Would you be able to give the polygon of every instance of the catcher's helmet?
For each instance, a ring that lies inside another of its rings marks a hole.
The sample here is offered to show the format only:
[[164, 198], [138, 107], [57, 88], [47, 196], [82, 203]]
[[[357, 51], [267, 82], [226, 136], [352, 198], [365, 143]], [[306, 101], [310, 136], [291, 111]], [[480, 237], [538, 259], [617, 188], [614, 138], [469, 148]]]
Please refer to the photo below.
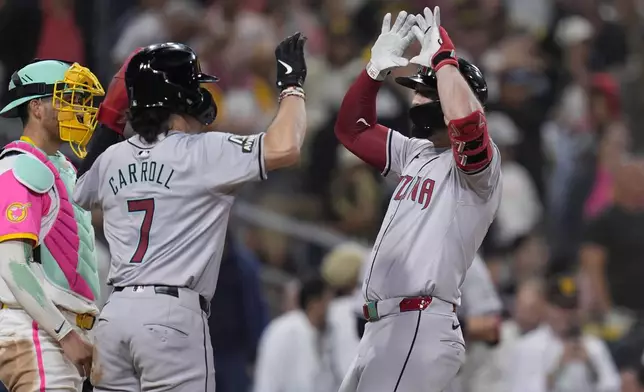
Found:
[[[421, 66], [415, 75], [404, 77], [397, 77], [394, 81], [403, 86], [415, 90], [427, 97], [432, 99], [432, 102], [412, 107], [409, 112], [412, 121], [414, 125], [412, 132], [419, 137], [430, 137], [432, 130], [445, 128], [444, 115], [440, 103], [440, 99], [438, 95], [436, 72], [431, 68]], [[488, 91], [486, 82], [480, 70], [474, 65], [466, 60], [458, 58], [459, 68], [461, 73], [482, 104], [486, 103], [488, 95]]]
[[165, 108], [178, 113], [187, 114], [194, 117], [205, 125], [212, 124], [218, 111], [210, 92], [201, 84], [218, 82], [218, 78], [201, 72], [200, 64], [197, 56], [193, 50], [186, 45], [175, 43], [164, 43], [149, 46], [143, 49], [132, 57], [125, 72], [125, 82], [129, 100], [130, 114], [135, 117], [138, 111], [148, 108]]
[[94, 102], [94, 98], [105, 95], [104, 90], [97, 78], [89, 69], [77, 63], [70, 63], [59, 60], [50, 60], [36, 59], [12, 74], [8, 89], [4, 97], [4, 106], [0, 111], [0, 117], [19, 117], [23, 108], [35, 99], [48, 99], [56, 110], [60, 140], [69, 142], [71, 149], [79, 157], [83, 159], [86, 155], [86, 146], [91, 138], [97, 123], [97, 115], [98, 109]]

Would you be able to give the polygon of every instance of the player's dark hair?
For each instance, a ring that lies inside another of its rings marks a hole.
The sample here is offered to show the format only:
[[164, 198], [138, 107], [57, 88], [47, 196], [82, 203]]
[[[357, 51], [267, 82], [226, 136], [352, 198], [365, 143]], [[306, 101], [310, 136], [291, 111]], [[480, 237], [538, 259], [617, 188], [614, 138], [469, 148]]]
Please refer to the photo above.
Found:
[[316, 300], [322, 298], [325, 293], [329, 288], [327, 284], [321, 277], [316, 275], [317, 276], [310, 277], [302, 281], [301, 284], [299, 294], [299, 305], [302, 310], [305, 310], [311, 301]]
[[157, 140], [159, 135], [166, 134], [169, 130], [169, 122], [172, 111], [166, 108], [156, 107], [146, 108], [138, 109], [135, 113], [129, 112], [127, 116], [133, 131], [143, 139], [146, 143], [153, 143]]

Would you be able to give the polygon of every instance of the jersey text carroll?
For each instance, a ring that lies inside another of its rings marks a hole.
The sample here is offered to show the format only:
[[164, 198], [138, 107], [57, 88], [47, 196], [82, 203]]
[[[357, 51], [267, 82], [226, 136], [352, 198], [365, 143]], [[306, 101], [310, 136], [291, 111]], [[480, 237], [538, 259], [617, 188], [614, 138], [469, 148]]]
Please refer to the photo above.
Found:
[[154, 161], [145, 162], [132, 163], [125, 167], [118, 169], [117, 173], [109, 178], [109, 186], [115, 196], [120, 190], [129, 185], [134, 183], [143, 182], [155, 183], [170, 190], [171, 180], [175, 171], [171, 168], [166, 168], [164, 164], [158, 164]]

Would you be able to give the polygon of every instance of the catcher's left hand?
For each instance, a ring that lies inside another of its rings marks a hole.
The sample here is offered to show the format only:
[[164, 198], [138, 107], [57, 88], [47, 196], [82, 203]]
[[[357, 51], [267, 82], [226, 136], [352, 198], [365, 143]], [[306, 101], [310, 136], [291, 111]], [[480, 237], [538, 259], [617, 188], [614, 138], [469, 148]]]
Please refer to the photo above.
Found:
[[455, 53], [455, 47], [445, 29], [440, 26], [440, 8], [436, 6], [433, 13], [427, 6], [424, 10], [424, 15], [416, 15], [416, 20], [417, 26], [412, 27], [412, 32], [421, 44], [421, 52], [416, 56], [409, 60], [412, 63], [427, 67], [431, 67], [436, 71], [445, 65], [449, 64], [458, 67], [458, 62]]

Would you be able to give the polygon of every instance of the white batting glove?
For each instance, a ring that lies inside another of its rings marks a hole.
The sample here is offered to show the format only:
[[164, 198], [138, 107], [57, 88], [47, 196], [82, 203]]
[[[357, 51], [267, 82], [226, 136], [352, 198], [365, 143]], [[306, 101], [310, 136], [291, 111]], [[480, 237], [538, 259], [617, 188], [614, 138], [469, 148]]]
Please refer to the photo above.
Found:
[[436, 6], [433, 13], [428, 7], [424, 7], [424, 15], [416, 15], [416, 21], [417, 25], [412, 27], [412, 32], [416, 38], [421, 44], [421, 52], [410, 60], [410, 62], [421, 66], [434, 68], [437, 71], [441, 66], [449, 64], [458, 66], [458, 62], [455, 55], [455, 48], [450, 38], [445, 29], [440, 26], [440, 8]]
[[382, 30], [380, 35], [371, 50], [371, 58], [367, 66], [367, 72], [372, 79], [382, 81], [392, 69], [408, 65], [409, 61], [402, 56], [413, 40], [414, 36], [412, 29], [416, 22], [416, 16], [409, 14], [405, 11], [401, 11], [398, 15], [396, 20], [393, 26], [391, 26], [391, 13], [387, 13], [383, 19]]

